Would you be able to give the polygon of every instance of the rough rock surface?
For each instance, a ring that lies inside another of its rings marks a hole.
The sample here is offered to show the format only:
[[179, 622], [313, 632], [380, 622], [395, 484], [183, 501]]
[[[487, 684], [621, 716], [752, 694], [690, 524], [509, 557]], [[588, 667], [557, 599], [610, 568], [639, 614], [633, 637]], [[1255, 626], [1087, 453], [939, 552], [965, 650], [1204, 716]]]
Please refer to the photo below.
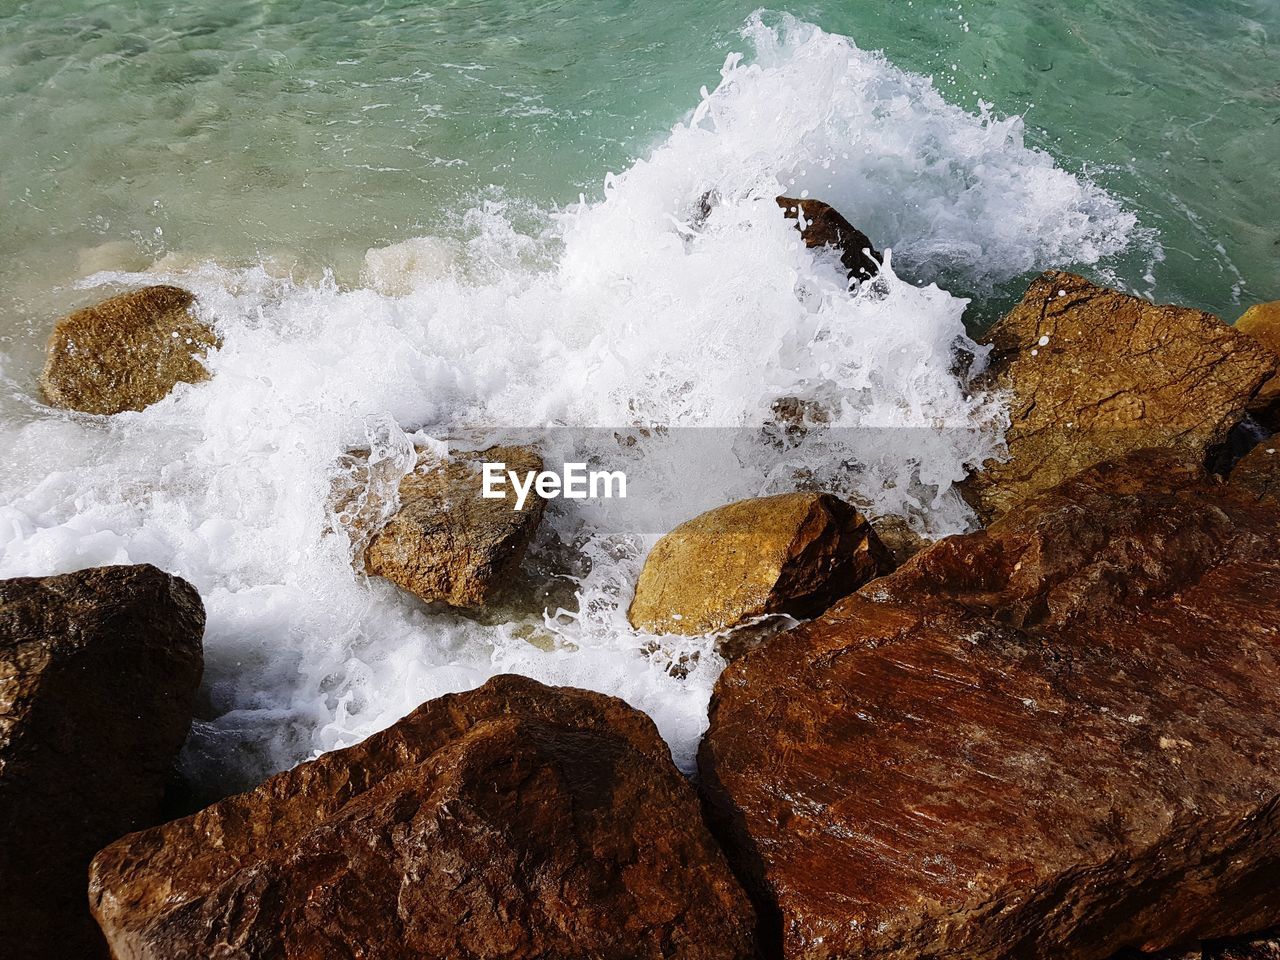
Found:
[[1230, 479], [1232, 483], [1252, 493], [1260, 499], [1271, 499], [1280, 505], [1280, 437], [1273, 437], [1254, 447], [1232, 470]]
[[203, 605], [189, 584], [146, 565], [97, 568], [61, 576], [0, 580], [0, 954], [11, 960], [77, 960], [102, 955], [105, 948], [87, 909], [86, 876], [91, 857], [108, 842], [158, 820], [166, 776], [188, 732], [202, 668]]
[[1052, 272], [1036, 279], [1019, 305], [992, 328], [986, 339], [992, 344], [990, 385], [1010, 393], [1011, 424], [1007, 434], [1009, 461], [989, 463], [966, 484], [966, 494], [984, 519], [989, 521], [1029, 495], [1045, 490], [1092, 464], [1141, 448], [1161, 446], [1179, 449], [1198, 460], [1241, 419], [1261, 385], [1276, 372], [1277, 358], [1210, 314], [1173, 306], [1163, 306], [1095, 285], [1076, 275]]
[[678, 526], [660, 539], [645, 561], [628, 614], [633, 627], [651, 632], [696, 635], [719, 631], [767, 614], [786, 613], [801, 617], [814, 616], [887, 568], [891, 563], [867, 521], [851, 506], [833, 495], [817, 493], [792, 493], [737, 502], [716, 508]]
[[[1242, 315], [1235, 325], [1235, 329], [1255, 339], [1274, 355], [1280, 358], [1280, 300], [1253, 306]], [[1251, 407], [1251, 412], [1271, 430], [1280, 430], [1280, 375], [1268, 380], [1260, 390]]]
[[125, 293], [68, 315], [55, 325], [40, 386], [48, 404], [95, 414], [113, 414], [128, 410], [141, 410], [167, 396], [178, 382], [197, 383], [209, 377], [201, 361], [206, 352], [219, 344], [213, 331], [189, 313], [195, 295], [176, 287], [160, 285]]
[[1280, 629], [1280, 510], [1165, 451], [1155, 449], [1097, 466], [1012, 510], [987, 531], [941, 541], [829, 611], [730, 665], [718, 681], [699, 761], [702, 789], [715, 826], [762, 911], [768, 938], [789, 958], [851, 957], [1094, 960], [1131, 946], [1151, 951], [1268, 928], [1280, 920]]
[[429, 701], [401, 722], [354, 747], [324, 755], [188, 818], [124, 838], [97, 856], [91, 874], [91, 904], [118, 960], [203, 960], [207, 957], [394, 960], [500, 958], [751, 958], [755, 915], [702, 821], [694, 792], [676, 770], [651, 720], [617, 699], [585, 691], [548, 687], [516, 676], [500, 676], [474, 691]]
[[787, 218], [798, 220], [803, 213], [802, 237], [807, 248], [833, 247], [840, 251], [841, 261], [851, 280], [863, 280], [876, 276], [883, 258], [866, 235], [855, 227], [830, 205], [816, 199], [802, 199], [780, 196], [775, 199]]
[[513, 580], [545, 510], [545, 501], [531, 490], [521, 510], [515, 510], [516, 494], [507, 483], [505, 499], [482, 499], [482, 462], [502, 462], [518, 473], [542, 470], [542, 458], [530, 447], [493, 447], [483, 451], [459, 453], [443, 464], [433, 456], [424, 457], [399, 486], [400, 509], [371, 540], [365, 554], [366, 572], [386, 578], [425, 601], [442, 601], [458, 607], [481, 607]]

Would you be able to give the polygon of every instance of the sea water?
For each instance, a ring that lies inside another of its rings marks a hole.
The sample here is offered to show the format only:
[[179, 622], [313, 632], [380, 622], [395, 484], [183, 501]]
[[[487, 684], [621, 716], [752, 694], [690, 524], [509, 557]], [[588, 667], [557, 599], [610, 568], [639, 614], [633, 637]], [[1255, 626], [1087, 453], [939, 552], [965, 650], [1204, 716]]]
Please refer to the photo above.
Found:
[[[972, 327], [1014, 295], [1030, 271], [1067, 265], [1135, 291], [1231, 311], [1266, 293], [1274, 225], [1260, 215], [1277, 188], [1252, 151], [1275, 142], [1274, 3], [1095, 5], [1077, 17], [1034, 2], [754, 12], [737, 4], [507, 3], [57, 3], [0, 8], [0, 181], [3, 185], [0, 441], [0, 576], [43, 575], [104, 563], [153, 563], [194, 583], [208, 610], [202, 704], [183, 762], [187, 775], [210, 796], [382, 729], [423, 701], [509, 671], [616, 694], [652, 715], [683, 768], [690, 768], [721, 659], [710, 639], [644, 636], [628, 627], [625, 609], [645, 554], [661, 531], [720, 502], [804, 486], [835, 490], [874, 514], [900, 514], [930, 536], [964, 530], [973, 520], [952, 486], [970, 467], [1000, 453], [1005, 403], [973, 386], [985, 360]], [[352, 484], [341, 455], [356, 446], [372, 450], [378, 493], [389, 498], [419, 450], [515, 434], [537, 440], [551, 463], [583, 459], [636, 477], [630, 502], [554, 501], [527, 564], [540, 589], [480, 616], [426, 606], [358, 570], [364, 535], [341, 521], [334, 494]], [[60, 308], [158, 280], [190, 287], [223, 344], [207, 361], [213, 377], [141, 412], [96, 419], [43, 408], [33, 387], [44, 336]], [[881, 277], [851, 294], [834, 254], [806, 250], [772, 199], [781, 193], [827, 199], [888, 251]], [[820, 405], [829, 429], [784, 439], [762, 428], [786, 396]]]

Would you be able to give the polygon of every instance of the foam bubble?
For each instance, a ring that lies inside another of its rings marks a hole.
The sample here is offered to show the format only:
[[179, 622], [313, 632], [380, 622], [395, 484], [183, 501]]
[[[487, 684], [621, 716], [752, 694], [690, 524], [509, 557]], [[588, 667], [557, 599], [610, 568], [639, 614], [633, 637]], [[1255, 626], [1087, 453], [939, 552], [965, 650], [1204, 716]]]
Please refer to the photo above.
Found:
[[[1018, 121], [970, 115], [945, 103], [928, 84], [842, 39], [790, 20], [770, 30], [757, 18], [747, 25], [756, 60], [729, 59], [719, 85], [648, 159], [607, 180], [603, 199], [550, 216], [491, 199], [468, 212], [453, 233], [370, 254], [365, 287], [344, 290], [330, 278], [305, 283], [264, 268], [233, 270], [207, 263], [168, 273], [102, 275], [100, 282], [178, 282], [193, 289], [224, 345], [208, 359], [212, 380], [180, 389], [148, 410], [102, 420], [48, 411], [2, 427], [11, 459], [0, 516], [0, 576], [41, 575], [102, 563], [150, 562], [192, 580], [207, 605], [205, 705], [185, 755], [188, 773], [214, 790], [361, 739], [428, 699], [507, 671], [619, 695], [653, 716], [683, 767], [691, 766], [711, 687], [723, 663], [706, 640], [640, 636], [626, 625], [625, 608], [644, 556], [661, 530], [714, 504], [809, 483], [847, 494], [874, 511], [904, 513], [935, 535], [965, 528], [970, 515], [951, 487], [968, 466], [998, 452], [1005, 413], [999, 399], [973, 391], [969, 379], [983, 359], [960, 322], [966, 302], [923, 280], [952, 269], [977, 286], [1083, 254], [1096, 259], [1121, 246], [1132, 221], [1105, 194], [1022, 146]], [[546, 616], [471, 617], [427, 607], [352, 568], [353, 544], [331, 506], [342, 453], [356, 445], [374, 449], [385, 494], [411, 464], [410, 446], [439, 444], [450, 433], [518, 427], [544, 431], [549, 462], [571, 455], [634, 471], [648, 493], [624, 511], [618, 503], [557, 501], [549, 511], [532, 564], [567, 568], [578, 598], [564, 601], [563, 578]], [[807, 251], [772, 197], [804, 189], [831, 201], [892, 252], [878, 281], [851, 295], [834, 253]], [[780, 444], [758, 430], [783, 396], [816, 404], [834, 428]], [[715, 202], [704, 220], [697, 208], [709, 190]]]

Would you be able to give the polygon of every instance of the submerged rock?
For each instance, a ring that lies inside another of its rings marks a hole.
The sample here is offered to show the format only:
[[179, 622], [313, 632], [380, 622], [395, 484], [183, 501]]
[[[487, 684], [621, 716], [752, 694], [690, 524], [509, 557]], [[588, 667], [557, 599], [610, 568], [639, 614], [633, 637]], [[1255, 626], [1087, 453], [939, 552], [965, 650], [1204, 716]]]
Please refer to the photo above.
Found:
[[803, 618], [816, 615], [887, 568], [888, 556], [866, 520], [850, 505], [827, 493], [792, 493], [737, 502], [707, 512], [675, 528], [660, 539], [645, 561], [628, 614], [633, 627], [651, 632], [696, 635], [720, 631], [764, 615], [784, 613]]
[[840, 252], [841, 261], [851, 280], [866, 280], [878, 274], [882, 258], [866, 235], [855, 227], [830, 205], [818, 200], [780, 196], [775, 199], [787, 218], [798, 220], [803, 216], [801, 234], [807, 248], [833, 247]]
[[482, 463], [503, 462], [507, 469], [523, 474], [543, 469], [540, 455], [531, 447], [493, 447], [483, 451], [452, 454], [451, 460], [442, 462], [432, 454], [423, 454], [416, 469], [403, 478], [399, 487], [400, 508], [370, 541], [365, 553], [366, 572], [385, 578], [425, 601], [441, 601], [459, 607], [480, 608], [514, 579], [544, 513], [545, 501], [531, 490], [520, 510], [515, 509], [516, 494], [507, 483], [503, 499], [483, 499]]
[[3, 956], [17, 960], [58, 960], [102, 956], [105, 947], [88, 911], [85, 876], [92, 856], [108, 842], [158, 821], [166, 777], [188, 731], [202, 668], [203, 605], [188, 583], [146, 565], [96, 568], [62, 576], [0, 580], [0, 932]]
[[694, 792], [676, 770], [651, 720], [618, 699], [584, 691], [550, 687], [516, 676], [499, 676], [475, 691], [432, 700], [389, 729], [352, 748], [329, 753], [185, 819], [124, 838], [95, 858], [91, 879], [91, 905], [117, 957], [175, 960], [211, 957], [401, 960], [444, 956], [461, 960], [572, 957], [750, 960], [755, 915], [702, 821]]
[[885, 960], [943, 956], [995, 960], [1101, 960], [1128, 946], [1150, 951], [1267, 928], [1280, 921], [1280, 694], [1280, 555], [1280, 509], [1239, 487], [1223, 483], [1169, 451], [1155, 449], [1095, 467], [1013, 509], [987, 531], [943, 540], [826, 613], [728, 666], [717, 685], [698, 765], [711, 820], [757, 900], [771, 944], [787, 958], [876, 957]]
[[129, 292], [75, 312], [58, 322], [50, 339], [47, 360], [39, 385], [48, 404], [95, 414], [113, 414], [128, 410], [141, 410], [167, 396], [178, 382], [197, 383], [209, 377], [200, 359], [219, 342], [213, 331], [189, 312], [195, 296], [181, 288], [160, 285]]
[[992, 346], [989, 386], [1009, 392], [1011, 421], [1006, 437], [1010, 459], [1002, 463], [990, 461], [966, 482], [965, 493], [985, 521], [996, 517], [1024, 498], [1051, 487], [1092, 464], [1146, 447], [1170, 447], [1198, 461], [1241, 420], [1262, 383], [1276, 373], [1277, 358], [1210, 314], [1173, 306], [1160, 306], [1065, 273], [1049, 272], [1036, 279], [1019, 305], [990, 331], [986, 339]]
[[[1247, 310], [1236, 323], [1235, 329], [1253, 338], [1275, 356], [1280, 359], [1280, 301], [1255, 305]], [[1251, 412], [1271, 430], [1280, 430], [1280, 375], [1267, 381], [1260, 390], [1251, 407]]]

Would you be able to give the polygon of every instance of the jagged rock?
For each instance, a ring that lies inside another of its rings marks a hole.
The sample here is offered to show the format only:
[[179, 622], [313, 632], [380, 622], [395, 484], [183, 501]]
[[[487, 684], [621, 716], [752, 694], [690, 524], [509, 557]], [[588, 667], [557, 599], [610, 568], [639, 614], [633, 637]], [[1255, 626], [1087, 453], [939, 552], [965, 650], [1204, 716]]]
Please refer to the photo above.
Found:
[[1231, 482], [1236, 485], [1249, 491], [1261, 499], [1269, 498], [1280, 504], [1280, 436], [1263, 441], [1237, 463], [1231, 473]]
[[[1236, 323], [1235, 329], [1253, 338], [1280, 359], [1280, 301], [1255, 305], [1247, 310]], [[1251, 413], [1273, 431], [1280, 430], [1280, 375], [1267, 381], [1259, 391], [1251, 406]]]
[[507, 484], [504, 499], [484, 499], [481, 466], [484, 462], [504, 462], [510, 471], [542, 471], [542, 457], [531, 447], [493, 447], [483, 451], [456, 452], [444, 463], [432, 454], [423, 453], [416, 468], [399, 485], [400, 508], [370, 542], [365, 552], [366, 572], [385, 578], [425, 601], [441, 601], [459, 607], [481, 607], [513, 580], [545, 510], [545, 501], [531, 490], [521, 509], [515, 510], [516, 495]]
[[1267, 928], [1280, 921], [1280, 694], [1280, 509], [1162, 449], [1097, 466], [1015, 508], [985, 532], [944, 539], [810, 623], [783, 634], [729, 666], [717, 684], [699, 760], [700, 784], [714, 826], [761, 909], [767, 943], [787, 958], [877, 957], [881, 960], [958, 957], [974, 960], [1095, 960], [1132, 946], [1150, 951]]
[[352, 748], [329, 753], [192, 816], [119, 840], [96, 857], [91, 872], [91, 906], [119, 960], [203, 960], [209, 956], [370, 960], [572, 958], [750, 960], [755, 916], [700, 817], [697, 800], [649, 719], [616, 698], [502, 675], [477, 690], [430, 701], [399, 723]]
[[1250, 339], [1207, 313], [1173, 306], [1158, 306], [1066, 273], [1050, 272], [1035, 280], [1020, 304], [988, 333], [986, 340], [993, 345], [988, 386], [1010, 392], [1011, 425], [1007, 433], [1008, 462], [990, 461], [966, 482], [965, 493], [984, 520], [993, 519], [1024, 498], [1051, 487], [1092, 464], [1141, 448], [1161, 446], [1176, 449], [1198, 461], [1241, 420], [1262, 383], [1276, 372], [1277, 360]]
[[128, 410], [141, 410], [167, 396], [178, 382], [196, 383], [209, 378], [201, 359], [220, 343], [214, 331], [189, 313], [195, 295], [177, 287], [158, 285], [129, 292], [75, 312], [58, 321], [49, 342], [48, 357], [39, 385], [48, 404], [95, 414], [113, 414]]
[[888, 556], [866, 520], [850, 505], [827, 493], [792, 493], [743, 501], [716, 508], [678, 526], [660, 539], [645, 561], [628, 614], [633, 627], [651, 632], [696, 635], [720, 631], [768, 614], [785, 613], [800, 617], [814, 616], [887, 568]]
[[842, 262], [851, 280], [865, 280], [877, 275], [883, 257], [874, 247], [869, 238], [855, 227], [830, 205], [818, 200], [780, 196], [775, 199], [787, 218], [797, 220], [803, 215], [801, 236], [807, 248], [834, 247], [840, 252]]
[[146, 565], [96, 568], [62, 576], [0, 580], [0, 939], [3, 955], [12, 960], [78, 960], [105, 955], [105, 947], [88, 911], [85, 879], [91, 858], [107, 842], [158, 821], [166, 777], [188, 731], [202, 668], [203, 607], [196, 591], [184, 581]]

